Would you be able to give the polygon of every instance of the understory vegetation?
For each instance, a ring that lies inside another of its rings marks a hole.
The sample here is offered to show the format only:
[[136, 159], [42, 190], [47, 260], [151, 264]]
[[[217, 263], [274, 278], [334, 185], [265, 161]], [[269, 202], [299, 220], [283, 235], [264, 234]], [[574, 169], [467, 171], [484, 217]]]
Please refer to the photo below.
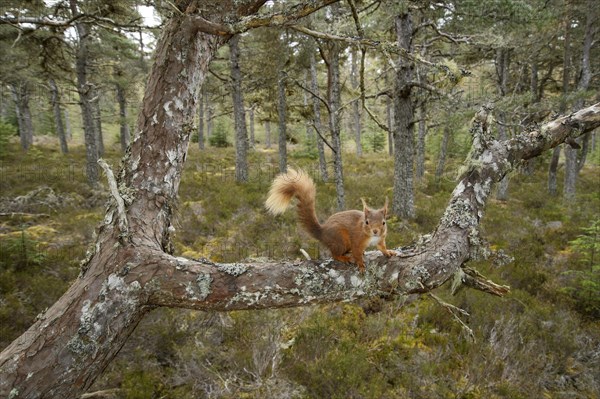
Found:
[[[571, 398], [600, 398], [600, 272], [599, 268], [600, 172], [596, 153], [580, 173], [577, 198], [567, 203], [546, 193], [546, 172], [550, 153], [535, 161], [534, 173], [516, 173], [511, 176], [509, 201], [489, 200], [482, 229], [493, 255], [471, 265], [496, 282], [512, 286], [511, 292], [502, 299], [465, 288], [453, 297], [446, 286], [434, 293], [439, 299], [464, 309], [470, 316], [460, 316], [472, 335], [432, 296], [411, 296], [387, 302], [375, 297], [361, 302], [281, 310], [210, 313], [177, 309], [155, 309], [146, 317], [92, 389], [119, 398]], [[0, 174], [0, 348], [4, 348], [36, 319], [36, 315], [55, 302], [79, 273], [79, 262], [94, 238], [94, 230], [104, 213], [107, 190], [94, 191], [86, 184], [84, 147], [74, 146], [68, 155], [61, 155], [56, 145], [37, 146], [23, 154], [14, 142], [3, 146]], [[257, 259], [299, 258], [301, 247], [313, 257], [327, 257], [326, 250], [297, 228], [294, 211], [274, 219], [265, 212], [263, 204], [270, 182], [278, 170], [276, 153], [259, 145], [250, 155], [250, 178], [247, 184], [236, 184], [232, 167], [235, 154], [233, 148], [190, 149], [180, 191], [175, 240], [176, 255], [230, 262]], [[426, 160], [427, 173], [416, 188], [417, 217], [411, 222], [389, 219], [388, 248], [409, 245], [434, 230], [450, 196], [465, 147], [457, 144], [441, 179], [433, 177], [436, 157]], [[374, 206], [382, 206], [385, 196], [392, 197], [393, 159], [371, 151], [360, 158], [345, 153], [347, 206], [360, 209], [360, 197]], [[334, 184], [318, 182], [317, 209], [321, 220], [336, 210]], [[318, 176], [318, 163], [297, 144], [291, 154], [290, 164]], [[116, 171], [121, 156], [116, 147], [108, 147], [105, 157]], [[440, 139], [434, 131], [427, 141], [433, 155]]]

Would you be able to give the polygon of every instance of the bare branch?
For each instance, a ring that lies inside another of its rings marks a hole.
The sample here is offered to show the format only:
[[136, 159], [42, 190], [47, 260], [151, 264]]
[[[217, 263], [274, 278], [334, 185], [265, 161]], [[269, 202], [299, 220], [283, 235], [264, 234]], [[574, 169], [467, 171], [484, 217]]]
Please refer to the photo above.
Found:
[[283, 12], [276, 13], [265, 15], [259, 15], [255, 14], [242, 18], [236, 23], [229, 25], [220, 24], [209, 21], [199, 15], [190, 16], [192, 24], [197, 30], [211, 34], [224, 36], [242, 33], [255, 28], [270, 26], [286, 26], [331, 4], [338, 2], [340, 0], [317, 0], [309, 2], [302, 2]]
[[390, 131], [389, 127], [379, 121], [375, 115], [372, 112], [366, 105], [366, 103], [363, 103], [363, 108], [374, 122], [383, 130], [389, 133]]

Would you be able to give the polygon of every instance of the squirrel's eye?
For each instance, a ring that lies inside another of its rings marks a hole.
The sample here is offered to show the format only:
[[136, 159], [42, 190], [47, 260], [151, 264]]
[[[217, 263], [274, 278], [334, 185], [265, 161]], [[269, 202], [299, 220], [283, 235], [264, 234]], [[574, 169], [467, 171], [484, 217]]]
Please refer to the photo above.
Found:
[[386, 223], [384, 220], [382, 224], [385, 225]]
[[366, 219], [365, 222], [368, 226], [369, 222], [368, 219], [367, 221]]

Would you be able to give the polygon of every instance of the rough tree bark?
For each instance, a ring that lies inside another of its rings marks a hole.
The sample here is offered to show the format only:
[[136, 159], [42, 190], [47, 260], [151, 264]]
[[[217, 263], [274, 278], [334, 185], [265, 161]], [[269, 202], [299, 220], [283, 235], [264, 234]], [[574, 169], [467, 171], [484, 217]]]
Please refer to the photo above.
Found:
[[[213, 32], [223, 32], [221, 24], [253, 13], [267, 0], [239, 1], [203, 1], [198, 8], [188, 7], [168, 20], [157, 46], [155, 63], [151, 71], [131, 150], [124, 160], [124, 164], [116, 180], [106, 163], [101, 162], [109, 180], [113, 199], [97, 232], [97, 240], [82, 263], [80, 276], [56, 304], [40, 315], [34, 325], [0, 354], [0, 397], [23, 398], [77, 398], [88, 388], [119, 350], [145, 313], [158, 305], [207, 310], [251, 309], [293, 306], [354, 299], [372, 295], [390, 296], [408, 293], [426, 292], [439, 286], [457, 273], [463, 283], [501, 295], [507, 289], [489, 282], [461, 267], [478, 246], [477, 228], [492, 184], [525, 159], [533, 157], [573, 136], [600, 126], [600, 103], [543, 126], [541, 131], [518, 136], [504, 143], [489, 137], [487, 114], [478, 115], [474, 122], [474, 144], [466, 169], [434, 234], [417, 247], [389, 260], [372, 253], [367, 256], [368, 272], [360, 275], [356, 267], [331, 261], [279, 262], [255, 264], [219, 264], [176, 257], [169, 254], [172, 216], [195, 115], [196, 89], [204, 80], [211, 59], [228, 38], [228, 34], [218, 35]], [[324, 0], [303, 6], [315, 9], [328, 3]]]
[[235, 125], [235, 143], [236, 151], [235, 172], [236, 182], [248, 182], [248, 163], [247, 159], [248, 141], [248, 137], [242, 87], [242, 77], [239, 62], [240, 55], [239, 44], [240, 35], [234, 35], [229, 43], [230, 51], [231, 82], [232, 86], [233, 109]]

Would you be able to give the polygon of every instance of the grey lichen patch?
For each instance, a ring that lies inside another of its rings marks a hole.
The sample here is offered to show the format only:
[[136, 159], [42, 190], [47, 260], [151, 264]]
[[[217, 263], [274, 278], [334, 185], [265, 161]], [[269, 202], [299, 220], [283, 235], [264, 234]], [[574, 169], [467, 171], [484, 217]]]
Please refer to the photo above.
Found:
[[[406, 291], [413, 291], [423, 289], [425, 286], [424, 282], [428, 280], [431, 276], [428, 270], [422, 264], [418, 264], [412, 268], [408, 271], [408, 275], [404, 287]], [[444, 255], [438, 251], [437, 253], [433, 254], [433, 258], [439, 260], [439, 263], [443, 263], [446, 261]]]
[[122, 183], [122, 184], [119, 185], [118, 190], [121, 196], [121, 197], [126, 205], [131, 205], [135, 199], [136, 194], [137, 190], [133, 188]]
[[480, 235], [480, 230], [475, 226], [469, 230], [468, 241], [469, 239], [469, 253], [470, 259], [475, 260], [484, 259], [488, 259], [491, 253], [488, 243]]
[[[98, 341], [102, 335], [110, 332], [110, 329], [104, 327], [111, 323], [116, 316], [123, 314], [129, 314], [136, 309], [139, 302], [138, 293], [141, 289], [140, 283], [136, 281], [129, 284], [124, 280], [122, 273], [114, 274], [110, 274], [102, 286], [98, 296], [97, 301], [85, 300], [82, 305], [77, 334], [71, 338], [67, 345], [68, 349], [76, 355], [81, 357], [90, 355], [95, 356], [99, 346]], [[116, 313], [112, 311], [119, 308], [122, 311]]]
[[226, 263], [224, 264], [219, 264], [217, 265], [217, 269], [222, 272], [233, 276], [239, 276], [243, 274], [248, 270], [248, 266], [240, 263]]
[[67, 344], [67, 348], [76, 356], [82, 358], [91, 355], [93, 358], [97, 352], [98, 348], [98, 343], [85, 335], [78, 334], [72, 337]]
[[470, 201], [465, 198], [456, 198], [448, 207], [441, 220], [441, 226], [450, 227], [455, 225], [463, 229], [478, 225], [477, 217], [474, 214]]
[[474, 191], [478, 204], [483, 205], [484, 205], [488, 195], [489, 195], [491, 187], [491, 179], [487, 179], [484, 183], [475, 183], [474, 187]]
[[209, 273], [199, 273], [194, 282], [191, 281], [187, 283], [186, 288], [186, 293], [190, 299], [195, 300], [203, 301], [209, 296], [212, 291], [211, 284], [213, 280]]
[[17, 388], [13, 388], [10, 392], [8, 398], [9, 399], [13, 399], [18, 397], [19, 395], [19, 390]]
[[175, 265], [176, 270], [185, 271], [189, 270], [189, 265], [190, 267], [193, 263], [193, 262], [185, 258], [181, 257], [176, 257], [175, 260], [176, 264]]

